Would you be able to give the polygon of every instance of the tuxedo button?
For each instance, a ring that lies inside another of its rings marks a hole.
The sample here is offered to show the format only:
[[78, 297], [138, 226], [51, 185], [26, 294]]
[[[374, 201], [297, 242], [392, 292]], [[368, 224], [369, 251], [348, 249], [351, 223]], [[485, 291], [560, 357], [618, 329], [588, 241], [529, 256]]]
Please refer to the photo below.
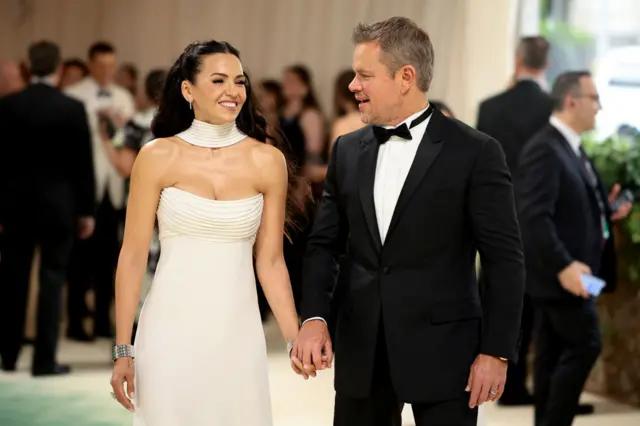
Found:
[[390, 272], [390, 268], [388, 267], [383, 267], [382, 271], [384, 275], [388, 275]]

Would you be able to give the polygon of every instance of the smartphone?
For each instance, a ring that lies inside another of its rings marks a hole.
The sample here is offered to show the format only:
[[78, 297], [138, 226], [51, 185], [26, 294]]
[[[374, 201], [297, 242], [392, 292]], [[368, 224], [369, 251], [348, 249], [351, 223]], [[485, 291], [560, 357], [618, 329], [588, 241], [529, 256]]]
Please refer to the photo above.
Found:
[[612, 211], [612, 212], [616, 212], [623, 203], [629, 202], [633, 203], [634, 199], [634, 195], [630, 190], [626, 189], [627, 190], [623, 190], [618, 198], [612, 202], [610, 207]]
[[599, 296], [602, 290], [606, 286], [606, 282], [599, 278], [589, 274], [582, 274], [581, 279], [583, 285], [589, 294], [595, 297]]

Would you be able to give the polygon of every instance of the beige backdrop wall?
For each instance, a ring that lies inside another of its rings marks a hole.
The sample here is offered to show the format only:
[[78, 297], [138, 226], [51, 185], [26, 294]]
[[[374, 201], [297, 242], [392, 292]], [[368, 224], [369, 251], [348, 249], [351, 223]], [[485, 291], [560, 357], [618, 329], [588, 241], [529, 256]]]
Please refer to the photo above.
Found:
[[513, 46], [516, 0], [182, 0], [0, 0], [0, 58], [22, 59], [29, 43], [44, 38], [59, 42], [66, 57], [85, 57], [88, 46], [98, 39], [108, 40], [117, 47], [121, 60], [136, 63], [143, 74], [152, 67], [168, 67], [186, 44], [199, 39], [217, 38], [229, 41], [241, 51], [246, 68], [254, 78], [278, 77], [285, 66], [297, 62], [305, 63], [312, 69], [321, 101], [330, 115], [333, 79], [340, 70], [350, 66], [352, 49], [350, 38], [351, 29], [357, 22], [377, 20], [396, 15], [411, 17], [430, 32], [436, 49], [436, 73], [431, 95], [450, 103], [461, 119], [474, 124], [476, 103], [479, 99], [505, 86], [509, 76]]

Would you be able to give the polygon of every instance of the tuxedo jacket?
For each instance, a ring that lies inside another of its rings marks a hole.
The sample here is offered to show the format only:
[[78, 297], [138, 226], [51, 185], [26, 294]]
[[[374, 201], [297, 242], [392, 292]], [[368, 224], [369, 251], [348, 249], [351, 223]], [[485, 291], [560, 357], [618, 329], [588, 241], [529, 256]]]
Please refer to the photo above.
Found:
[[103, 108], [109, 108], [128, 120], [135, 114], [135, 103], [130, 93], [125, 89], [114, 84], [109, 85], [106, 90], [110, 96], [99, 97], [100, 87], [92, 77], [88, 77], [64, 90], [66, 94], [83, 103], [87, 113], [91, 133], [96, 201], [101, 202], [107, 194], [114, 208], [119, 210], [125, 206], [125, 180], [120, 174], [110, 160], [107, 151], [104, 146], [100, 132], [100, 122], [98, 116], [98, 111]]
[[509, 89], [480, 103], [476, 128], [480, 131], [489, 135], [497, 140], [505, 152], [507, 163], [513, 176], [516, 172], [517, 164], [520, 151], [524, 145], [528, 141], [542, 128], [548, 123], [552, 108], [552, 98], [544, 92], [537, 82], [530, 80], [521, 80]]
[[[336, 353], [335, 384], [337, 392], [355, 397], [367, 397], [371, 386], [378, 333], [382, 322], [392, 379], [399, 398], [407, 402], [426, 402], [460, 397], [464, 392], [472, 363], [478, 353], [516, 360], [524, 286], [524, 263], [511, 180], [502, 150], [495, 140], [434, 110], [399, 197], [383, 245], [378, 230], [373, 194], [374, 178], [379, 146], [370, 125], [337, 139], [332, 152], [322, 198], [308, 242], [305, 261], [302, 319], [331, 317], [332, 295], [340, 293], [333, 345]], [[481, 304], [475, 272], [476, 250], [481, 253], [489, 281]]]
[[28, 223], [33, 220], [44, 224], [47, 230], [59, 229], [68, 232], [75, 232], [78, 216], [90, 216], [95, 214], [95, 197], [91, 139], [86, 112], [83, 104], [63, 94], [56, 88], [46, 84], [38, 83], [28, 86], [24, 91], [0, 98], [0, 221]]
[[[574, 260], [580, 261], [588, 265], [593, 273], [606, 281], [605, 291], [614, 291], [616, 284], [616, 261], [612, 231], [604, 246], [600, 210], [595, 193], [590, 183], [585, 167], [564, 136], [552, 124], [547, 124], [525, 147], [521, 153], [519, 172], [515, 177], [518, 211], [525, 252], [527, 271], [527, 291], [533, 298], [552, 301], [580, 299], [563, 289], [556, 275]], [[611, 213], [603, 184], [598, 175], [598, 190], [606, 208], [605, 216], [610, 230], [612, 225], [609, 219]]]

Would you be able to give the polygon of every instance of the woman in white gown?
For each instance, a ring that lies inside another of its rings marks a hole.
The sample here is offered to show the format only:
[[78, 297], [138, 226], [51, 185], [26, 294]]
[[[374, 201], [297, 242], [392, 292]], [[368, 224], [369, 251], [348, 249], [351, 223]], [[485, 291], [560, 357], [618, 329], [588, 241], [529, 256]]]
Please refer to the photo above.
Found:
[[[134, 413], [134, 426], [272, 426], [265, 339], [258, 307], [253, 266], [254, 252], [257, 275], [286, 342], [292, 342], [298, 331], [298, 320], [282, 252], [283, 230], [287, 215], [288, 169], [283, 153], [266, 142], [266, 123], [256, 110], [237, 50], [223, 41], [190, 44], [175, 63], [168, 75], [159, 109], [151, 127], [156, 139], [143, 147], [134, 165], [123, 243], [116, 275], [116, 341], [112, 382], [114, 398]], [[161, 255], [152, 286], [142, 309], [134, 349], [131, 345], [131, 333], [156, 216], [158, 221]]]

